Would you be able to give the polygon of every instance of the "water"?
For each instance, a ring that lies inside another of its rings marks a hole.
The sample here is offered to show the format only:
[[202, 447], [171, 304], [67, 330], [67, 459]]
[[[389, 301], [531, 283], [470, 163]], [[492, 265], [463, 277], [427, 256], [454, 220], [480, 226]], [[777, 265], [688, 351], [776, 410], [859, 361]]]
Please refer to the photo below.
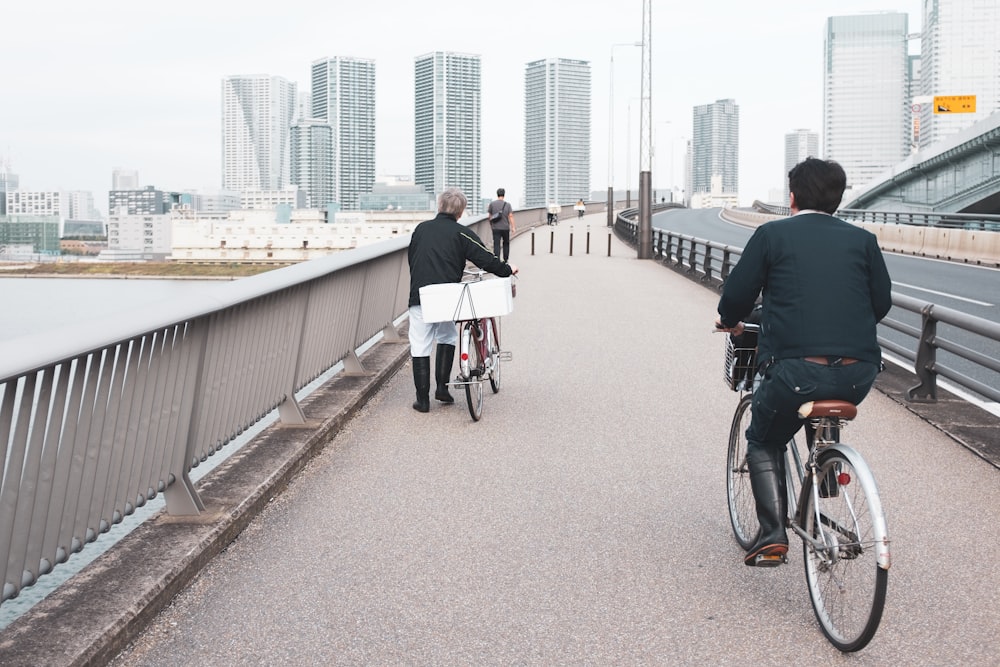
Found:
[[88, 321], [158, 302], [191, 294], [219, 283], [214, 281], [143, 279], [120, 279], [26, 278], [0, 277], [0, 342], [81, 322]]

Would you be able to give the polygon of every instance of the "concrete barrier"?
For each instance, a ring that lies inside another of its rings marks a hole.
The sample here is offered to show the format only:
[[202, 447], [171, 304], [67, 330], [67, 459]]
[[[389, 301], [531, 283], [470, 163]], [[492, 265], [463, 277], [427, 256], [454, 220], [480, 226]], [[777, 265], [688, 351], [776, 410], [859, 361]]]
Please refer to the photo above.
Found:
[[[864, 222], [852, 223], [875, 234], [883, 251], [924, 256], [992, 266], [1000, 266], [1000, 232], [946, 228]], [[752, 227], [783, 217], [744, 209], [725, 208], [721, 215], [726, 220]]]

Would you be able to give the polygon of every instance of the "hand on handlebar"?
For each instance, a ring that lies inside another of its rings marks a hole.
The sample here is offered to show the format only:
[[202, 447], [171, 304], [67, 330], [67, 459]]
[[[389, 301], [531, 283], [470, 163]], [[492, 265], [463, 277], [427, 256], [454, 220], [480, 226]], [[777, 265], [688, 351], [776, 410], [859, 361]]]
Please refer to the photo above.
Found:
[[512, 273], [512, 275], [514, 275], [518, 274], [519, 269], [514, 264], [508, 263], [508, 265], [511, 269]]
[[721, 320], [717, 319], [715, 322], [714, 332], [725, 332], [740, 336], [744, 331], [744, 324], [742, 321], [738, 322], [735, 326], [728, 328], [722, 324]]

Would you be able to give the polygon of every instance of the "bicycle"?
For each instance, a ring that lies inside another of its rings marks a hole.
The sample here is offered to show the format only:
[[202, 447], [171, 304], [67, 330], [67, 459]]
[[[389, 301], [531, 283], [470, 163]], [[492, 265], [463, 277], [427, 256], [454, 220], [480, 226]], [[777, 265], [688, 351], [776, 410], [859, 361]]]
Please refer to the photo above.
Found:
[[[501, 362], [511, 360], [511, 352], [501, 350], [499, 318], [495, 316], [487, 317], [476, 317], [475, 305], [469, 300], [472, 318], [456, 320], [456, 324], [459, 328], [459, 370], [455, 380], [449, 384], [453, 386], [464, 386], [469, 411], [473, 421], [479, 421], [482, 415], [484, 390], [483, 385], [488, 379], [493, 394], [498, 393], [501, 385]], [[469, 282], [480, 282], [486, 272], [480, 269], [475, 270], [465, 269], [464, 274], [472, 278]]]
[[[803, 404], [798, 413], [807, 422], [806, 457], [793, 437], [786, 448], [786, 481], [788, 497], [787, 527], [802, 539], [805, 573], [813, 609], [823, 633], [832, 644], [842, 652], [855, 652], [867, 646], [879, 626], [885, 603], [890, 556], [888, 531], [879, 493], [870, 468], [858, 452], [840, 441], [840, 432], [857, 414], [857, 406], [847, 401], [819, 400]], [[725, 381], [731, 390], [741, 392], [730, 429], [727, 458], [727, 498], [731, 523], [737, 542], [746, 551], [756, 542], [759, 530], [746, 455], [746, 429], [749, 424], [756, 370], [756, 347], [737, 347], [730, 334], [726, 344]], [[744, 324], [746, 332], [757, 333], [760, 325]]]

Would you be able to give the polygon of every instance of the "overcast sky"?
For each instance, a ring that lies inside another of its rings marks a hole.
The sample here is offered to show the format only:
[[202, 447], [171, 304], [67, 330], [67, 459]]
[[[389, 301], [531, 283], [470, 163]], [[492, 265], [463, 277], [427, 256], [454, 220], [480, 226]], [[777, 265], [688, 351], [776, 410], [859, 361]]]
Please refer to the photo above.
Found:
[[[524, 65], [534, 60], [560, 57], [590, 61], [592, 76], [591, 190], [605, 190], [609, 184], [609, 101], [612, 49], [614, 54], [614, 184], [638, 183], [641, 48], [611, 45], [634, 43], [642, 38], [642, 0], [557, 2], [553, 0], [504, 0], [498, 3], [379, 0], [361, 2], [182, 0], [154, 4], [131, 0], [6, 2], [0, 42], [0, 157], [20, 179], [22, 190], [92, 190], [98, 208], [105, 213], [113, 168], [138, 170], [140, 182], [163, 190], [218, 189], [221, 184], [221, 79], [230, 74], [282, 75], [308, 90], [310, 62], [330, 55], [369, 58], [376, 62], [376, 173], [413, 175], [413, 57], [436, 50], [478, 54], [482, 58], [483, 195], [507, 187], [508, 199], [519, 205], [523, 194]], [[740, 193], [744, 204], [782, 186], [784, 134], [799, 127], [821, 132], [823, 41], [826, 17], [878, 11], [907, 12], [911, 33], [921, 29], [921, 0], [777, 1], [715, 0], [682, 3], [652, 0], [652, 109], [655, 150], [652, 167], [654, 186], [682, 185], [682, 149], [691, 132], [692, 107], [732, 97], [740, 107]]]

